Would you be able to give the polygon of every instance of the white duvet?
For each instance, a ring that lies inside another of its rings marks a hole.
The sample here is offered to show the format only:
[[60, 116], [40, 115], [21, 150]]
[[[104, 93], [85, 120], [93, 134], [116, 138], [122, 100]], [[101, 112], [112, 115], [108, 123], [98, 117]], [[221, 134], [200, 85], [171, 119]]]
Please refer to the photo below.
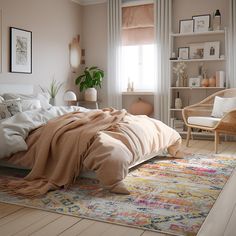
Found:
[[11, 155], [20, 151], [24, 151], [28, 148], [25, 140], [28, 136], [31, 131], [42, 125], [46, 123], [51, 119], [58, 117], [67, 113], [79, 110], [83, 112], [89, 111], [88, 109], [80, 107], [70, 106], [72, 107], [57, 106], [53, 106], [48, 109], [37, 109], [29, 111], [20, 112], [15, 115], [0, 122], [0, 159], [11, 156]]

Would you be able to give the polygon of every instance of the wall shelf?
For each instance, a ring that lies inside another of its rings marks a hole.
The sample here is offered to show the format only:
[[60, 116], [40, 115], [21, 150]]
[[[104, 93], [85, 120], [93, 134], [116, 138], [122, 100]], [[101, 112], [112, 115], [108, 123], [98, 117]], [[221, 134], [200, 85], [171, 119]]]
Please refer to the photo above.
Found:
[[199, 90], [203, 89], [207, 90], [216, 89], [220, 89], [218, 90], [222, 89], [222, 90], [226, 88], [222, 87], [172, 87], [169, 89], [176, 90], [181, 90], [179, 89], [183, 90], [181, 89], [185, 90], [183, 89], [192, 90], [198, 90], [201, 89]]
[[201, 58], [203, 59], [193, 59], [181, 60], [183, 59], [177, 60], [170, 60], [170, 62], [198, 62], [211, 61], [215, 62], [216, 61], [225, 61], [225, 58], [221, 58], [211, 59], [207, 59]]
[[171, 33], [170, 36], [174, 37], [178, 37], [191, 36], [195, 36], [210, 35], [225, 34], [225, 30], [216, 30], [218, 31], [213, 31], [201, 32], [185, 33], [186, 34], [180, 33], [182, 34], [178, 33]]
[[170, 111], [182, 111], [184, 109], [181, 109], [171, 108]]

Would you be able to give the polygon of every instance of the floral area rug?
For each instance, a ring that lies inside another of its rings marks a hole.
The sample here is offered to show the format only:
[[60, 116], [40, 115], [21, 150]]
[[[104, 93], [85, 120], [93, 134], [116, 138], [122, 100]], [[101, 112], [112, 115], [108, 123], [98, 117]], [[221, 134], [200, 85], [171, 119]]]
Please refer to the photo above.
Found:
[[0, 201], [32, 207], [70, 215], [135, 227], [176, 235], [196, 235], [201, 226], [216, 200], [219, 194], [232, 173], [236, 165], [236, 159], [228, 157], [193, 155], [183, 159], [155, 158], [131, 171], [125, 180], [131, 195], [122, 195], [112, 194], [107, 191], [102, 189], [97, 180], [87, 179], [79, 179], [69, 190], [60, 190], [49, 192], [46, 196], [33, 199], [29, 199], [13, 196], [0, 191]]

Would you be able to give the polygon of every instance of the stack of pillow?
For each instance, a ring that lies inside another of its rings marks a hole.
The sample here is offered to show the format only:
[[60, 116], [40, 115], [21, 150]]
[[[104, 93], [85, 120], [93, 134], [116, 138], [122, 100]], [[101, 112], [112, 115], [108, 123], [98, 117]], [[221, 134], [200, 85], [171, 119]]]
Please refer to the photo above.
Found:
[[0, 119], [5, 119], [10, 117], [14, 115], [19, 112], [36, 109], [42, 108], [47, 109], [51, 107], [49, 103], [49, 98], [48, 94], [44, 93], [43, 94], [41, 93], [29, 95], [17, 94], [7, 93], [0, 96]]

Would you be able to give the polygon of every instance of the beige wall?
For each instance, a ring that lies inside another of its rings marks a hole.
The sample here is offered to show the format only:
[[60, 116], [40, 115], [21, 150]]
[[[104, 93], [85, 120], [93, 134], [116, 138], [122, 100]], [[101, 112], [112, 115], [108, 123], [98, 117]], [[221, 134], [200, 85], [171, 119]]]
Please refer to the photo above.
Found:
[[[3, 62], [2, 69], [2, 73], [0, 73], [0, 83], [30, 84], [34, 84], [36, 92], [38, 89], [38, 85], [44, 86], [48, 86], [54, 74], [57, 81], [65, 82], [65, 86], [60, 92], [57, 98], [57, 104], [63, 104], [63, 98], [62, 100], [64, 90], [69, 87], [74, 87], [74, 82], [73, 78], [75, 75], [71, 73], [69, 62], [69, 53], [68, 46], [73, 37], [81, 33], [82, 23], [81, 6], [69, 0], [0, 0], [0, 9], [2, 9], [2, 56]], [[9, 26], [21, 28], [32, 31], [33, 41], [33, 74], [27, 74], [9, 73]]]
[[103, 81], [102, 87], [101, 91], [99, 88], [98, 93], [99, 99], [101, 102], [100, 107], [107, 107], [107, 75], [106, 77], [107, 71], [107, 3], [102, 3], [104, 4], [100, 4], [84, 6], [82, 10], [83, 26], [82, 24], [83, 32], [82, 30], [83, 40], [82, 44], [85, 49], [85, 56], [86, 66], [94, 66], [92, 65], [98, 66], [104, 70], [105, 70], [105, 77]]

